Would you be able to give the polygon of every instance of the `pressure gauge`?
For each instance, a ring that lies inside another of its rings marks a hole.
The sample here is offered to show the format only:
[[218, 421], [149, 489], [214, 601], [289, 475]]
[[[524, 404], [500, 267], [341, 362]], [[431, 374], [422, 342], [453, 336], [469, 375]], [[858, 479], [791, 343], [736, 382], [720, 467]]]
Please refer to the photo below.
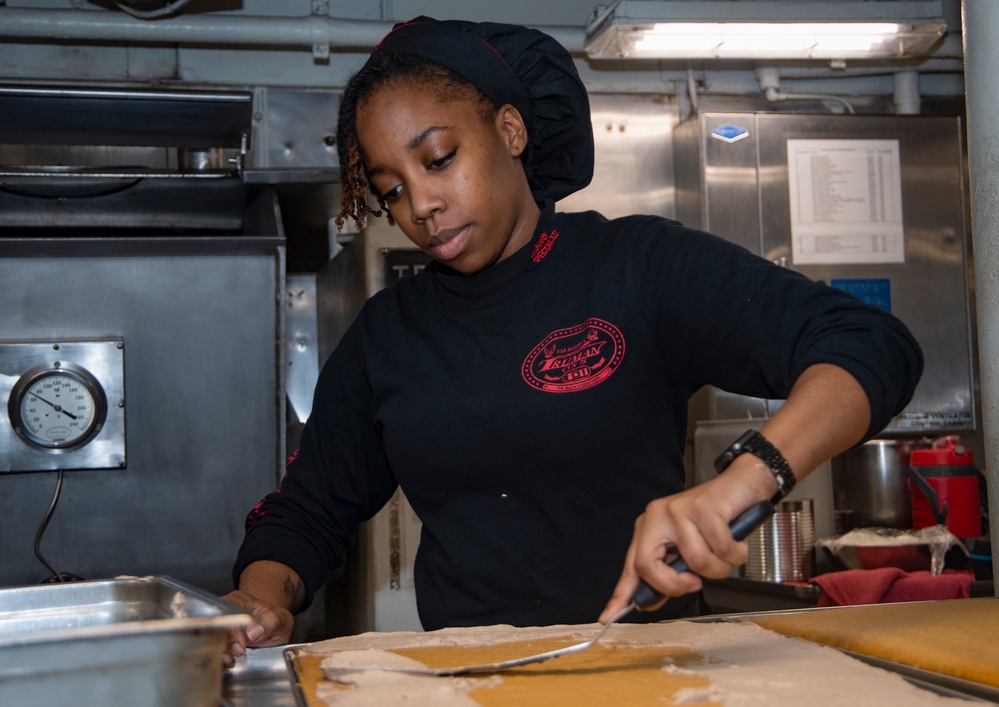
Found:
[[26, 371], [13, 386], [8, 403], [8, 413], [12, 426], [19, 437], [34, 447], [54, 451], [75, 449], [84, 446], [96, 436], [104, 424], [107, 412], [107, 401], [103, 388], [95, 377], [83, 367], [64, 361], [56, 361], [50, 364], [38, 365]]

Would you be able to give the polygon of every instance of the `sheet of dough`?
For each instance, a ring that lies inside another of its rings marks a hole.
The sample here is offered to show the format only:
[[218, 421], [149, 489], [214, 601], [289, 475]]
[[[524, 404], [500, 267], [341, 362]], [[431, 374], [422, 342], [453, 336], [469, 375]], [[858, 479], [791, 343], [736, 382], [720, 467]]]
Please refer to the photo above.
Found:
[[791, 613], [754, 619], [757, 624], [771, 630], [861, 654], [999, 688], [999, 597], [839, 607]]
[[915, 688], [897, 675], [867, 665], [829, 648], [768, 631], [750, 623], [708, 623], [677, 621], [662, 624], [614, 626], [601, 642], [587, 651], [501, 673], [442, 678], [394, 673], [378, 669], [338, 673], [341, 685], [322, 678], [321, 662], [384, 665], [413, 661], [433, 668], [507, 659], [588, 639], [599, 629], [598, 625], [516, 628], [505, 626], [443, 630], [425, 633], [370, 633], [311, 644], [304, 648], [298, 659], [310, 707], [363, 707], [392, 703], [418, 707], [545, 707], [570, 704], [579, 707], [614, 704], [662, 706], [667, 705], [714, 705], [788, 707], [810, 704], [849, 707], [968, 705]]

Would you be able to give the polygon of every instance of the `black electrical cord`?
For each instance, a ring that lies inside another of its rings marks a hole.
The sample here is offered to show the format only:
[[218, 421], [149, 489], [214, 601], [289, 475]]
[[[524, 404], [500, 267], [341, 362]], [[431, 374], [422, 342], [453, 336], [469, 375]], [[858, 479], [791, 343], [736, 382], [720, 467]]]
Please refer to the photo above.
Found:
[[140, 184], [144, 178], [138, 176], [123, 184], [108, 187], [103, 190], [76, 194], [56, 193], [45, 194], [33, 192], [29, 189], [12, 187], [8, 185], [0, 185], [0, 191], [14, 195], [23, 197], [56, 200], [97, 198], [114, 195], [128, 190]]
[[58, 472], [56, 486], [52, 500], [46, 513], [36, 532], [34, 543], [34, 553], [38, 560], [52, 572], [51, 576], [43, 580], [40, 584], [46, 584], [58, 582], [77, 581], [84, 580], [80, 576], [70, 573], [59, 573], [41, 552], [40, 545], [46, 528], [56, 508], [61, 492], [64, 471], [60, 469]]
[[[146, 9], [140, 8], [129, 4], [129, 0], [114, 0], [116, 6], [131, 16], [144, 20], [160, 18], [178, 14], [191, 0], [180, 0], [164, 1], [161, 7]], [[148, 5], [152, 3], [145, 2], [140, 4]]]

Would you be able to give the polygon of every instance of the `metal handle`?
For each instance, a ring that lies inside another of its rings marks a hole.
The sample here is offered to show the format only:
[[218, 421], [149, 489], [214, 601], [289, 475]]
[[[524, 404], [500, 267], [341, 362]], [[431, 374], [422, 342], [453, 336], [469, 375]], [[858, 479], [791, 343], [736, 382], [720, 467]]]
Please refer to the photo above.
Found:
[[[734, 519], [729, 526], [734, 539], [739, 541], [743, 540], [776, 511], [772, 501], [766, 500], [753, 505]], [[665, 596], [642, 580], [632, 599], [632, 603], [640, 609], [645, 610], [661, 601]], [[686, 572], [690, 570], [686, 562], [681, 556], [669, 562], [669, 566], [677, 572]]]

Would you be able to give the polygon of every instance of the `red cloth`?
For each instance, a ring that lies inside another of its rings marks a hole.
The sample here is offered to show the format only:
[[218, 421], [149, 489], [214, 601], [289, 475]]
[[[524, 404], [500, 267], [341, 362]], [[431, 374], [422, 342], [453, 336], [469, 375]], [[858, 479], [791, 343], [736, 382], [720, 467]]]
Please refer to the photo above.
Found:
[[822, 589], [816, 606], [838, 606], [963, 598], [969, 597], [971, 584], [974, 577], [973, 572], [967, 571], [945, 570], [942, 574], [935, 576], [925, 570], [910, 572], [892, 567], [865, 570], [861, 569], [832, 572], [814, 577], [811, 581]]

